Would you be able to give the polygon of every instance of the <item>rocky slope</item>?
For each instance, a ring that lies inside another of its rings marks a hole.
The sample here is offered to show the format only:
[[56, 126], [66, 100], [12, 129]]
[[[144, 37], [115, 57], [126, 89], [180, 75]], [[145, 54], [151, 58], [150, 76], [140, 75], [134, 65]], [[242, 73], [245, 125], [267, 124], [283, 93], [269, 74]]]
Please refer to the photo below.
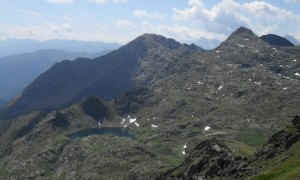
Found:
[[1, 57], [0, 60], [0, 100], [0, 107], [6, 103], [14, 97], [20, 94], [27, 85], [31, 83], [34, 79], [47, 70], [54, 64], [61, 61], [66, 60], [71, 60], [75, 59], [79, 57], [89, 58], [93, 58], [101, 56], [108, 53], [109, 51], [100, 52], [96, 53], [76, 52], [68, 52], [60, 50], [54, 49], [50, 49], [48, 50], [43, 50], [30, 53], [17, 54], [17, 55]]
[[124, 177], [138, 177], [138, 179], [153, 177], [161, 166], [158, 157], [144, 145], [138, 142], [125, 137], [99, 136], [91, 136], [73, 141], [70, 140], [66, 135], [78, 130], [98, 126], [98, 122], [102, 121], [101, 127], [110, 126], [119, 122], [119, 118], [114, 117], [114, 113], [110, 109], [110, 105], [94, 97], [88, 97], [81, 103], [61, 111], [48, 113], [35, 112], [18, 118], [13, 120], [1, 122], [0, 168], [0, 177], [7, 179], [16, 179], [20, 178], [25, 179], [53, 178], [72, 179], [114, 179]]
[[[155, 63], [153, 53], [145, 55], [139, 70], [144, 66], [144, 71], [136, 71], [137, 78], [134, 82], [144, 87], [134, 88], [122, 94], [110, 102], [103, 102], [94, 97], [87, 98], [84, 102], [61, 111], [49, 113], [35, 113], [12, 120], [1, 122], [1, 140], [5, 144], [0, 148], [4, 158], [0, 162], [2, 175], [7, 178], [20, 176], [40, 178], [44, 177], [79, 178], [86, 176], [92, 179], [116, 179], [120, 178], [131, 179], [144, 179], [167, 178], [204, 178], [244, 179], [257, 174], [261, 176], [274, 174], [274, 168], [292, 171], [287, 176], [297, 176], [296, 171], [299, 167], [298, 136], [298, 118], [282, 132], [274, 136], [267, 142], [267, 138], [283, 127], [288, 125], [290, 120], [299, 112], [299, 76], [300, 68], [299, 64], [300, 54], [299, 47], [283, 47], [273, 46], [263, 41], [250, 30], [244, 28], [240, 28], [217, 48], [211, 51], [201, 52], [184, 48], [179, 44], [158, 36], [148, 35], [138, 38], [133, 42], [141, 42], [139, 49], [146, 42], [150, 42], [147, 47], [160, 54], [167, 53], [172, 62], [164, 58]], [[126, 127], [135, 134], [135, 140], [116, 137], [94, 136], [70, 141], [66, 135], [75, 131], [98, 126], [98, 121], [103, 121], [103, 126]], [[24, 129], [22, 124], [27, 127], [22, 136], [15, 136], [14, 132]], [[165, 51], [155, 49], [159, 44]], [[279, 165], [281, 161], [288, 165]], [[292, 164], [296, 168], [291, 168], [288, 164]], [[161, 43], [155, 45], [152, 41]], [[13, 172], [9, 169], [16, 167]], [[38, 156], [46, 151], [45, 155]], [[264, 143], [263, 149], [259, 150]], [[83, 82], [80, 87], [85, 86]]]
[[157, 35], [146, 34], [137, 38], [123, 47], [104, 56], [94, 59], [86, 59], [80, 58], [73, 61], [65, 61], [56, 64], [46, 72], [41, 75], [23, 91], [22, 95], [3, 108], [0, 113], [2, 118], [9, 118], [28, 113], [34, 110], [42, 110], [46, 111], [63, 108], [80, 101], [84, 97], [92, 95], [105, 99], [111, 99], [123, 92], [137, 86], [148, 86], [162, 78], [175, 73], [174, 64], [176, 64], [192, 52], [197, 51], [203, 51], [194, 45], [189, 46], [181, 44], [172, 39], [168, 39]]
[[[92, 135], [71, 141], [66, 135], [79, 130], [94, 127], [101, 121], [103, 126], [117, 126], [121, 123], [122, 119], [114, 109], [111, 103], [106, 103], [94, 97], [88, 97], [81, 103], [60, 111], [48, 113], [35, 112], [17, 119], [1, 122], [0, 151], [0, 177], [4, 179], [42, 179], [46, 178], [55, 179], [200, 179], [245, 179], [250, 178], [255, 179], [281, 176], [283, 173], [278, 173], [278, 169], [284, 172], [285, 177], [299, 177], [299, 170], [300, 120], [299, 115], [284, 129], [275, 134], [254, 154], [246, 154], [250, 148], [240, 142], [216, 136], [207, 136], [206, 140], [201, 139], [190, 141], [181, 148], [185, 153], [180, 157], [171, 148], [167, 148], [162, 144], [155, 146], [160, 140], [145, 143], [142, 139], [133, 140], [127, 137], [120, 137], [105, 135]], [[174, 134], [173, 140], [181, 138]], [[133, 124], [129, 128], [137, 127]], [[96, 114], [101, 111], [101, 116]]]
[[[202, 139], [209, 135], [217, 135], [242, 141], [251, 146], [260, 146], [268, 136], [276, 132], [280, 127], [285, 126], [294, 115], [298, 113], [298, 107], [300, 94], [299, 87], [299, 67], [300, 52], [297, 47], [281, 48], [272, 46], [263, 41], [249, 30], [241, 27], [216, 49], [208, 52], [192, 54], [189, 58], [175, 65], [180, 71], [159, 81], [153, 85], [147, 95], [137, 96], [144, 99], [131, 99], [129, 107], [133, 107], [140, 103], [139, 110], [126, 111], [134, 114], [141, 125], [136, 131], [144, 141], [150, 142], [157, 139], [172, 141], [173, 134], [177, 134], [182, 144], [195, 138]], [[158, 125], [155, 135], [152, 131], [151, 124]], [[207, 134], [204, 130], [205, 126], [211, 127]]]
[[[250, 177], [253, 179], [264, 179], [280, 177], [283, 173], [271, 171], [276, 166], [277, 170], [284, 168], [285, 163], [295, 159], [299, 161], [299, 152], [287, 155], [283, 161], [279, 162], [277, 158], [284, 153], [288, 154], [293, 148], [297, 148], [300, 141], [300, 117], [296, 115], [291, 125], [275, 134], [271, 137], [263, 147], [256, 152], [255, 157], [251, 159], [246, 156], [238, 156], [235, 151], [227, 146], [224, 140], [213, 139], [204, 141], [195, 146], [189, 153], [189, 154], [180, 165], [159, 176], [157, 179], [225, 179], [246, 179]], [[300, 178], [299, 172], [294, 170], [299, 169], [300, 165], [299, 163], [291, 169], [286, 170], [284, 177], [291, 177], [287, 179]], [[270, 168], [270, 162], [274, 166]], [[271, 173], [274, 173], [272, 177]]]

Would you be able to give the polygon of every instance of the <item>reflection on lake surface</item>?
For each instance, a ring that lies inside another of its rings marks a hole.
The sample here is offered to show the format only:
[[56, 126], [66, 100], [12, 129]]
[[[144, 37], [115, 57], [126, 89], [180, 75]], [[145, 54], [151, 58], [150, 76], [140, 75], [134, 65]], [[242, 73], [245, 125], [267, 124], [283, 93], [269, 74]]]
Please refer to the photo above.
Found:
[[132, 139], [135, 139], [135, 135], [127, 128], [121, 127], [97, 127], [99, 128], [94, 128], [86, 129], [72, 133], [66, 136], [68, 137], [72, 140], [76, 140], [74, 139], [85, 137], [91, 135], [109, 135], [123, 137], [128, 137]]

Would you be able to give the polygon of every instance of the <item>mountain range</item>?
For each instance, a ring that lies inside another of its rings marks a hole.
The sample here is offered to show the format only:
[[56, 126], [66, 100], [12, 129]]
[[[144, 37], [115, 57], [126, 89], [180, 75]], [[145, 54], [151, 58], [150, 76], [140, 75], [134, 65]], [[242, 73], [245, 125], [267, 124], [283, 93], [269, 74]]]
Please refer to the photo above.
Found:
[[31, 53], [25, 53], [9, 56], [1, 57], [0, 60], [0, 107], [6, 103], [14, 97], [20, 94], [26, 86], [30, 84], [35, 78], [48, 69], [55, 63], [67, 59], [72, 60], [78, 57], [92, 58], [101, 56], [109, 52], [109, 50], [97, 53], [75, 52], [69, 52], [61, 50], [55, 49], [51, 49], [47, 50], [42, 50]]
[[[271, 42], [255, 35], [251, 30], [241, 27], [234, 32], [214, 50], [206, 51], [195, 45], [180, 44], [173, 39], [169, 39], [159, 35], [145, 34], [116, 50], [96, 59], [79, 58], [73, 61], [64, 61], [57, 63], [31, 83], [22, 94], [1, 109], [0, 116], [5, 121], [0, 121], [0, 177], [7, 178], [37, 179], [41, 178], [60, 179], [232, 179], [264, 179], [269, 178], [296, 179], [300, 177], [299, 168], [300, 119], [299, 114], [300, 46], [287, 46], [283, 37], [273, 36]], [[106, 135], [91, 135], [73, 140], [69, 138], [70, 134], [93, 128], [103, 129], [113, 127], [132, 132], [135, 138]]]
[[23, 53], [27, 53], [48, 49], [57, 49], [70, 52], [81, 52], [96, 53], [101, 52], [107, 50], [112, 50], [116, 49], [120, 47], [120, 45], [116, 43], [111, 43], [97, 42], [87, 41], [65, 40], [52, 39], [52, 40], [41, 41], [30, 39], [7, 39], [5, 40], [1, 40], [0, 43], [0, 57], [14, 55]]
[[65, 61], [57, 63], [39, 77], [25, 89], [21, 95], [14, 100], [11, 104], [7, 104], [3, 109], [3, 117], [10, 117], [25, 114], [35, 110], [42, 110], [46, 111], [63, 108], [80, 101], [85, 97], [89, 95], [93, 95], [109, 101], [121, 93], [134, 87], [143, 86], [149, 86], [163, 77], [176, 72], [174, 64], [187, 54], [194, 51], [204, 51], [195, 45], [183, 45], [172, 39], [168, 39], [157, 35], [145, 34], [117, 50], [99, 58], [89, 59], [79, 58], [73, 61]]

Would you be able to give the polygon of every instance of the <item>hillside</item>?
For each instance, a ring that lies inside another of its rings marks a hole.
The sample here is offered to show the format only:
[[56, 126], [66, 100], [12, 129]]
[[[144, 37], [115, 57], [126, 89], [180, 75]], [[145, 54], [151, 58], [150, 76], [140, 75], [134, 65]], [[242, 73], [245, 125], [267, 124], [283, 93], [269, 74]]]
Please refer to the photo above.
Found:
[[113, 98], [125, 91], [138, 86], [149, 86], [160, 79], [176, 72], [174, 65], [189, 54], [195, 51], [203, 51], [194, 45], [189, 46], [181, 44], [172, 39], [168, 39], [162, 36], [146, 34], [137, 38], [121, 48], [101, 57], [93, 59], [89, 59], [79, 58], [73, 61], [64, 61], [53, 66], [47, 71], [41, 75], [24, 90], [20, 97], [18, 97], [11, 103], [6, 105], [0, 112], [0, 117], [9, 118], [28, 113], [35, 110], [42, 110], [46, 111], [63, 108], [78, 102], [83, 98], [87, 96], [92, 95], [108, 100]]
[[1, 98], [0, 107], [6, 103], [14, 97], [20, 94], [26, 86], [27, 86], [37, 77], [51, 67], [54, 63], [59, 62], [65, 60], [72, 60], [79, 57], [92, 58], [102, 56], [110, 51], [105, 51], [97, 53], [75, 52], [70, 52], [54, 49], [50, 50], [42, 50], [31, 53], [26, 53], [10, 56], [1, 57], [0, 60], [0, 96]]
[[[161, 36], [145, 34], [119, 49], [99, 58], [93, 59], [80, 59], [58, 63], [37, 79], [24, 91], [22, 96], [2, 111], [3, 115], [17, 116], [12, 112], [23, 113], [30, 112], [26, 115], [13, 118], [6, 121], [0, 121], [0, 166], [0, 175], [4, 178], [43, 178], [80, 179], [84, 178], [97, 179], [208, 179], [286, 178], [291, 179], [299, 177], [299, 120], [300, 78], [300, 47], [284, 47], [274, 46], [264, 41], [248, 29], [241, 27], [234, 32], [214, 50], [204, 51], [193, 45], [187, 46]], [[84, 132], [96, 129], [99, 133], [108, 128], [119, 128], [123, 137], [114, 134], [102, 135], [96, 133], [86, 134], [75, 139], [70, 138], [70, 134]], [[49, 112], [31, 112], [36, 106]], [[49, 104], [56, 105], [57, 111], [49, 111]], [[128, 130], [134, 137], [124, 136]], [[62, 105], [69, 108], [61, 108], [61, 102], [68, 102]]]
[[290, 124], [284, 129], [278, 132], [268, 139], [268, 141], [257, 151], [253, 157], [238, 154], [236, 150], [232, 148], [230, 141], [214, 139], [206, 140], [198, 144], [192, 149], [190, 150], [189, 154], [179, 166], [172, 169], [161, 175], [156, 179], [199, 179], [197, 178], [206, 179], [250, 179], [254, 180], [263, 179], [298, 179], [300, 176], [299, 172], [300, 164], [299, 158], [300, 130], [300, 117], [296, 116]]
[[[151, 128], [137, 128], [136, 133], [140, 135], [146, 142], [150, 142], [158, 138], [162, 141], [174, 141], [170, 137], [170, 133], [178, 134], [182, 142], [191, 141], [195, 138], [203, 139], [208, 135], [203, 132], [204, 126], [210, 126], [211, 128], [208, 134], [245, 141], [249, 146], [258, 146], [262, 144], [266, 137], [274, 133], [281, 127], [285, 126], [292, 117], [297, 114], [300, 94], [299, 87], [299, 67], [300, 51], [296, 47], [286, 48], [280, 48], [269, 45], [263, 41], [251, 31], [241, 27], [216, 49], [211, 51], [193, 54], [188, 58], [177, 65], [182, 70], [155, 83], [150, 89], [148, 95], [142, 95], [143, 100], [133, 98], [128, 100], [129, 106], [140, 107], [127, 110], [126, 113], [135, 115], [142, 127], [152, 124], [160, 124], [153, 135]], [[178, 139], [171, 143], [178, 142]]]
[[[166, 145], [158, 138], [146, 143], [144, 138], [139, 137], [135, 139], [106, 135], [92, 135], [72, 140], [67, 135], [80, 130], [95, 127], [100, 131], [112, 126], [120, 127], [121, 123], [128, 124], [131, 120], [130, 116], [123, 119], [114, 108], [113, 104], [102, 101], [94, 97], [87, 97], [82, 102], [63, 110], [49, 113], [35, 112], [12, 120], [0, 122], [0, 139], [1, 143], [0, 148], [0, 178], [17, 178], [21, 177], [25, 179], [46, 178], [55, 178], [62, 179], [71, 178], [116, 179], [120, 178], [129, 179], [138, 179], [142, 178], [151, 179], [195, 179], [202, 178], [243, 179], [251, 177], [252, 179], [283, 178], [291, 179], [299, 177], [299, 130], [300, 119], [297, 115], [287, 127], [273, 135], [255, 152], [253, 148], [239, 141], [206, 132], [206, 139], [196, 139], [186, 142], [180, 142], [180, 135], [173, 132], [172, 140], [179, 140], [176, 144]], [[132, 122], [128, 127], [128, 131], [138, 126]], [[156, 134], [156, 128], [152, 127], [152, 133]], [[102, 126], [98, 127], [98, 121], [102, 121]], [[141, 126], [144, 130], [147, 126]], [[119, 101], [119, 105], [124, 104]]]

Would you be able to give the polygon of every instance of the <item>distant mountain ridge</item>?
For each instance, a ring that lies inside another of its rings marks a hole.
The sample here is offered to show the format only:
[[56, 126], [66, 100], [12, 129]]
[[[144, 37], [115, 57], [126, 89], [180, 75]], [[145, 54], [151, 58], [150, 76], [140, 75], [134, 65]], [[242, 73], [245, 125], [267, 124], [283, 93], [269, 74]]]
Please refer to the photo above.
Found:
[[8, 40], [4, 40], [0, 41], [0, 57], [12, 55], [29, 52], [34, 52], [39, 50], [50, 49], [58, 49], [66, 51], [75, 52], [84, 52], [95, 53], [100, 52], [106, 50], [113, 50], [118, 48], [122, 45], [116, 43], [112, 43], [96, 42], [88, 41], [66, 40], [57, 40], [55, 39], [51, 40], [41, 41], [30, 39], [6, 39]]
[[296, 46], [300, 45], [299, 39], [298, 41], [295, 37], [294, 37], [291, 35], [288, 34], [284, 36], [284, 37]]
[[67, 59], [72, 60], [78, 57], [95, 58], [104, 55], [110, 51], [105, 51], [97, 53], [77, 52], [69, 52], [61, 50], [53, 49], [47, 50], [41, 50], [31, 53], [24, 53], [16, 55], [10, 56], [0, 57], [0, 107], [17, 95], [19, 95], [25, 87], [29, 84], [39, 75], [44, 72], [51, 67], [54, 63], [62, 61]]
[[12, 117], [11, 114], [18, 115], [28, 113], [34, 110], [42, 110], [46, 111], [63, 108], [80, 101], [83, 98], [90, 95], [96, 96], [107, 100], [111, 99], [123, 92], [137, 86], [148, 86], [152, 84], [168, 74], [176, 72], [174, 64], [189, 53], [197, 51], [202, 51], [202, 49], [194, 45], [183, 45], [173, 39], [168, 39], [162, 36], [150, 34], [144, 34], [122, 47], [104, 56], [93, 59], [89, 59], [79, 58], [74, 61], [65, 61], [58, 63], [41, 75], [31, 84], [24, 90], [21, 96], [15, 99], [11, 104], [7, 104], [2, 110], [6, 117]]
[[294, 44], [290, 42], [290, 41], [283, 37], [277, 35], [271, 34], [267, 34], [269, 35], [265, 35], [261, 36], [261, 39], [270, 44], [278, 46], [294, 46]]

